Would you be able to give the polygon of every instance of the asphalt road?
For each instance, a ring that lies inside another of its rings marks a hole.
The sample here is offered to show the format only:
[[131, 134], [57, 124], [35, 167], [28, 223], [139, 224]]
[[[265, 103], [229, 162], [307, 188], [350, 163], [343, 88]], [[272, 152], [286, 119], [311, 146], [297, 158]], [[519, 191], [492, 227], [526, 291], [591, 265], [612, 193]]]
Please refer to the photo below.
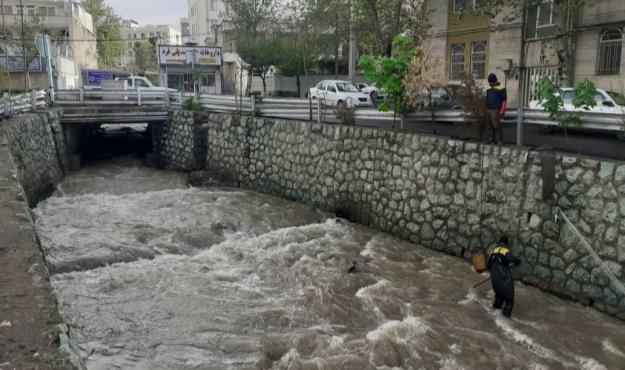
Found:
[[[575, 154], [622, 160], [625, 160], [625, 141], [617, 139], [615, 133], [592, 131], [576, 131], [568, 130], [567, 134], [560, 130], [552, 133], [543, 133], [539, 131], [539, 126], [529, 125], [524, 128], [524, 145], [535, 148], [547, 145], [557, 151]], [[468, 138], [467, 130], [464, 126], [446, 123], [434, 123], [412, 122], [408, 121], [406, 125], [408, 131], [458, 138]], [[508, 144], [516, 144], [516, 124], [504, 124], [504, 141]], [[392, 121], [384, 120], [357, 121], [357, 125], [382, 128], [392, 128]], [[396, 127], [400, 126], [398, 121]]]

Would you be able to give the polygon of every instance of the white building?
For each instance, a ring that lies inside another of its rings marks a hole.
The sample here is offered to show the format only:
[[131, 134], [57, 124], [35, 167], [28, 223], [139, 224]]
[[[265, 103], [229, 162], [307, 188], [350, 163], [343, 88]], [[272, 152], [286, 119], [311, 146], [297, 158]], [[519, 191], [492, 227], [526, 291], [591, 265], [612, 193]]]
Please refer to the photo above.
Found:
[[182, 41], [183, 44], [191, 42], [190, 33], [190, 23], [189, 18], [180, 18], [181, 35]]
[[[55, 87], [59, 89], [67, 89], [76, 88], [81, 85], [81, 72], [86, 69], [97, 68], [97, 52], [95, 31], [92, 16], [83, 9], [79, 3], [59, 0], [38, 1], [34, 0], [24, 0], [20, 6], [20, 0], [4, 0], [4, 6], [0, 11], [6, 25], [7, 39], [20, 40], [21, 21], [22, 15], [27, 23], [35, 23], [40, 32], [51, 36], [56, 62], [54, 69]], [[23, 81], [24, 68], [23, 56], [23, 49], [15, 43], [6, 45], [0, 45], [0, 67], [12, 71], [11, 76], [13, 81]], [[30, 54], [27, 59], [33, 58], [28, 67], [31, 88], [48, 88], [46, 64], [42, 58]], [[34, 45], [33, 40], [26, 40], [31, 44], [25, 49], [32, 50]], [[23, 82], [21, 86], [16, 84], [12, 87], [23, 88]]]
[[212, 46], [217, 44], [216, 37], [214, 29], [220, 25], [223, 21], [225, 16], [225, 3], [221, 0], [188, 0], [188, 7], [190, 31], [190, 41], [199, 45]]
[[156, 44], [169, 45], [180, 45], [182, 41], [181, 32], [174, 28], [168, 25], [154, 25], [140, 26], [136, 21], [130, 20], [125, 20], [123, 24], [122, 32], [125, 44], [125, 53], [120, 62], [120, 67], [126, 70], [135, 71], [135, 47], [136, 43], [149, 43], [152, 39]]

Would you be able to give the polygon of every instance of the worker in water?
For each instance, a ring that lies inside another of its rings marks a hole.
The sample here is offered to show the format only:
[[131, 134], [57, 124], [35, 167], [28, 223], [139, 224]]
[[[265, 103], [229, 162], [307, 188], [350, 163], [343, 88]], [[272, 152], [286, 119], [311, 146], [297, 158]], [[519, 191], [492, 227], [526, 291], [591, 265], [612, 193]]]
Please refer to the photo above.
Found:
[[500, 237], [497, 247], [493, 250], [489, 257], [488, 264], [488, 269], [490, 273], [493, 289], [495, 293], [495, 299], [493, 305], [493, 309], [502, 309], [502, 314], [507, 317], [511, 316], [514, 303], [514, 282], [510, 268], [516, 265], [520, 265], [521, 260], [513, 255], [510, 249], [509, 237], [504, 235]]
[[507, 110], [507, 92], [505, 87], [498, 81], [497, 76], [492, 72], [488, 77], [488, 81], [490, 88], [487, 90], [486, 95], [487, 120], [492, 130], [493, 138], [493, 143], [502, 144], [503, 142], [503, 130], [501, 126], [501, 120], [504, 116]]

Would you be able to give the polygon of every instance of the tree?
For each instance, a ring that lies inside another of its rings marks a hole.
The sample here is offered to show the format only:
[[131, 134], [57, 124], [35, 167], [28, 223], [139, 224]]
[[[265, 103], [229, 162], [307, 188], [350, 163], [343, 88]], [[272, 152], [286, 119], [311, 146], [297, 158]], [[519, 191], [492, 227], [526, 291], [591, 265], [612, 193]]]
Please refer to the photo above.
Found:
[[249, 37], [240, 41], [237, 48], [240, 56], [248, 65], [251, 77], [255, 75], [261, 78], [263, 86], [263, 92], [266, 96], [266, 77], [272, 66], [277, 65], [280, 61], [280, 52], [281, 46], [279, 41], [273, 36], [258, 36], [253, 38]]
[[370, 81], [375, 82], [378, 87], [384, 90], [387, 97], [391, 104], [386, 101], [379, 106], [380, 111], [388, 111], [392, 108], [395, 114], [399, 114], [401, 119], [401, 128], [404, 129], [404, 115], [407, 111], [408, 98], [406, 97], [404, 81], [412, 61], [421, 51], [416, 50], [413, 37], [406, 35], [399, 35], [394, 38], [392, 52], [390, 57], [375, 58], [370, 56], [365, 56], [360, 59], [360, 65], [366, 77]]
[[135, 72], [141, 73], [145, 73], [147, 71], [152, 71], [156, 69], [158, 65], [156, 51], [156, 38], [150, 38], [149, 42], [137, 42], [134, 44], [135, 66], [134, 65]]
[[438, 89], [446, 85], [448, 81], [445, 75], [438, 74], [434, 73], [440, 63], [440, 61], [432, 57], [430, 51], [422, 51], [416, 54], [411, 63], [407, 74], [403, 81], [407, 101], [412, 106], [422, 106], [429, 105], [433, 123], [435, 121], [434, 108], [432, 102], [433, 92]]
[[122, 36], [120, 18], [115, 13], [113, 8], [107, 5], [104, 0], [83, 0], [82, 5], [85, 10], [92, 15], [94, 24], [97, 30], [96, 31], [98, 58], [98, 63], [101, 68], [113, 68], [117, 67], [120, 59], [124, 52], [123, 34]]
[[19, 37], [10, 40], [9, 44], [10, 48], [14, 50], [17, 58], [16, 59], [21, 61], [21, 64], [25, 64], [25, 74], [26, 82], [24, 88], [28, 90], [32, 88], [30, 76], [28, 69], [34, 59], [39, 56], [39, 53], [34, 42], [35, 37], [42, 29], [44, 22], [44, 18], [38, 15], [30, 16], [23, 15], [24, 19], [22, 28], [22, 23], [21, 16], [16, 16], [15, 18]]
[[277, 67], [280, 75], [296, 78], [298, 96], [301, 96], [301, 82], [300, 77], [308, 74], [314, 63], [315, 57], [316, 47], [314, 38], [309, 35], [296, 34], [294, 35], [284, 35], [278, 39], [280, 43], [279, 51], [275, 66]]
[[[544, 77], [539, 83], [538, 96], [545, 111], [549, 112], [549, 118], [553, 121], [558, 122], [561, 127], [566, 128], [572, 124], [577, 125], [581, 125], [582, 118], [579, 112], [564, 112], [564, 102], [560, 88], [548, 77]], [[577, 83], [573, 91], [573, 97], [572, 104], [576, 109], [581, 109], [584, 111], [588, 111], [597, 104], [595, 97], [597, 93], [596, 86], [590, 81], [585, 79]]]

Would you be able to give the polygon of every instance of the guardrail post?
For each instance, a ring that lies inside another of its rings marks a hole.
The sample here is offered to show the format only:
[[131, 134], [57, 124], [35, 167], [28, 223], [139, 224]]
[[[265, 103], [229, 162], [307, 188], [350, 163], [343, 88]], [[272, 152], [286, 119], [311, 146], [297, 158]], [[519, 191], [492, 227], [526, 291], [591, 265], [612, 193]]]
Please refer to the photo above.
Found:
[[256, 116], [256, 97], [257, 96], [254, 95], [250, 96], [251, 102], [251, 114], [253, 117]]
[[312, 102], [312, 98], [309, 93], [308, 95], [309, 101], [309, 120], [312, 121], [313, 121], [313, 113]]
[[517, 138], [516, 142], [518, 146], [522, 146], [523, 145], [524, 137], [523, 138], [524, 128], [523, 126], [524, 122], [524, 110], [522, 107], [518, 107], [517, 110]]
[[180, 107], [181, 110], [182, 108], [183, 98], [183, 94], [182, 92], [178, 92], [178, 96]]
[[165, 99], [168, 107], [170, 105], [169, 92], [168, 87], [166, 87], [165, 94]]
[[141, 106], [142, 104], [141, 92], [141, 88], [137, 88], [137, 100], [138, 106]]
[[85, 99], [84, 98], [84, 89], [82, 86], [79, 90], [79, 97], [81, 105], [83, 102], [84, 104]]
[[317, 98], [317, 123], [320, 124], [322, 120], [321, 117], [321, 99]]
[[11, 115], [10, 108], [10, 96], [7, 94], [9, 93], [4, 93], [3, 96], [4, 113], [4, 117], [8, 119]]
[[37, 90], [33, 89], [31, 91], [31, 111], [34, 112], [36, 111], [37, 105], [37, 100], [36, 91]]

